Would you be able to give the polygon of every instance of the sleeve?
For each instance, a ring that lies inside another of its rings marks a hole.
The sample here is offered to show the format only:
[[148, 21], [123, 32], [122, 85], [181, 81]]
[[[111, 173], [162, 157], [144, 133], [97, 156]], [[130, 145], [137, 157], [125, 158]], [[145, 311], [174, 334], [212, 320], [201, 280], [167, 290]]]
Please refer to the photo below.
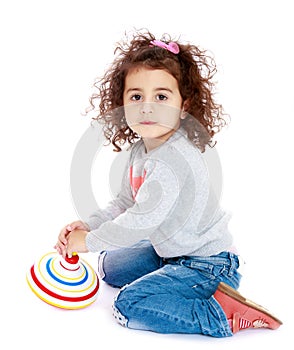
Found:
[[129, 159], [125, 168], [122, 180], [120, 191], [116, 198], [110, 202], [108, 204], [106, 208], [100, 209], [91, 214], [89, 218], [85, 223], [89, 226], [90, 230], [94, 230], [99, 228], [103, 223], [108, 221], [113, 220], [125, 211], [129, 207], [133, 206], [134, 202], [131, 191], [129, 183], [128, 171], [129, 167], [130, 159]]
[[163, 161], [149, 159], [145, 164], [146, 175], [145, 180], [138, 191], [133, 205], [112, 220], [106, 221], [97, 228], [89, 232], [86, 239], [86, 244], [89, 251], [93, 252], [114, 248], [129, 246], [143, 239], [150, 237], [168, 216], [176, 202], [179, 195], [180, 188], [179, 177], [171, 165]]

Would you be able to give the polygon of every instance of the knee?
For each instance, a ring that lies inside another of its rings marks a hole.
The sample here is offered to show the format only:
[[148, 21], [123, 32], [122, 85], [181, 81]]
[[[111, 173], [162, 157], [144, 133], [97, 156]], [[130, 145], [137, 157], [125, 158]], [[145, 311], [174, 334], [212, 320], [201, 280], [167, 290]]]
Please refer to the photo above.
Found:
[[128, 318], [135, 313], [142, 300], [148, 299], [148, 293], [145, 293], [141, 287], [137, 288], [137, 282], [128, 284], [121, 288], [119, 292], [115, 298], [112, 306], [113, 308], [113, 312], [114, 316], [120, 324], [126, 323]]
[[134, 328], [134, 322], [137, 318], [138, 308], [136, 307], [142, 298], [144, 299], [141, 294], [137, 292], [136, 288], [133, 288], [133, 284], [129, 285], [126, 285], [120, 289], [119, 293], [115, 298], [112, 305], [113, 315], [116, 321], [121, 325], [125, 327]]
[[106, 266], [109, 265], [107, 261], [108, 261], [108, 253], [107, 251], [103, 251], [99, 254], [98, 259], [98, 274], [101, 279], [108, 284], [115, 287], [118, 287], [112, 277], [111, 269], [110, 269]]
[[[149, 325], [151, 319], [157, 320], [157, 315], [161, 312], [156, 310], [157, 308], [156, 303], [157, 302], [153, 303], [152, 296], [149, 292], [144, 292], [144, 288], [137, 287], [136, 282], [133, 284], [127, 285], [122, 288], [114, 300], [112, 308], [113, 308], [113, 315], [116, 321], [121, 325], [128, 328], [146, 330], [152, 330], [152, 326]], [[148, 300], [150, 296], [152, 300]], [[160, 307], [161, 310], [161, 304]]]
[[121, 325], [125, 327], [129, 326], [128, 325], [128, 319], [126, 315], [126, 306], [124, 302], [119, 299], [119, 297], [122, 292], [122, 289], [119, 294], [114, 300], [112, 307], [113, 313], [113, 315], [116, 321]]
[[119, 288], [123, 286], [124, 284], [122, 278], [121, 268], [115, 256], [112, 252], [107, 251], [103, 251], [99, 254], [98, 259], [98, 274], [101, 279], [106, 283], [113, 287]]

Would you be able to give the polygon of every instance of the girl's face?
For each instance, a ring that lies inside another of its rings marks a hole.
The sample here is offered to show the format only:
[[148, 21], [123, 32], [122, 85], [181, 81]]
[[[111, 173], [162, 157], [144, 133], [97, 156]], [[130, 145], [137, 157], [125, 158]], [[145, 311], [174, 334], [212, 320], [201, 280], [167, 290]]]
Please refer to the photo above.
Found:
[[177, 80], [170, 74], [164, 70], [156, 69], [149, 69], [141, 67], [142, 68], [133, 69], [129, 71], [125, 79], [125, 86], [123, 96], [123, 101], [125, 112], [126, 121], [131, 129], [142, 137], [144, 141], [149, 139], [149, 144], [152, 139], [156, 142], [160, 141], [165, 142], [179, 127], [182, 114], [183, 101], [180, 94]]

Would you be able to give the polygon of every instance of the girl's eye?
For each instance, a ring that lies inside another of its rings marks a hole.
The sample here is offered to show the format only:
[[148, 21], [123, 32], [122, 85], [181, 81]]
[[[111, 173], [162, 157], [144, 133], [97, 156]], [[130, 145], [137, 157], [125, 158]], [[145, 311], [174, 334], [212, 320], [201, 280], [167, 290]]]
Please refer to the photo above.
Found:
[[157, 95], [156, 99], [160, 101], [163, 101], [167, 100], [167, 96], [163, 95], [164, 94], [160, 94], [158, 95]]
[[134, 101], [140, 101], [141, 97], [139, 94], [135, 94], [131, 96], [131, 100]]

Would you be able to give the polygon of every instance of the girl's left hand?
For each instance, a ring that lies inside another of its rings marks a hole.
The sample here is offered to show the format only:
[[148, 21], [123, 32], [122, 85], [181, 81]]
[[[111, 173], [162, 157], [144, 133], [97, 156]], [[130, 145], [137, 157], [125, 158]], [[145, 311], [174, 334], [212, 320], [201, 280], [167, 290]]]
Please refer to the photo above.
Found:
[[80, 253], [84, 253], [88, 252], [88, 250], [86, 246], [86, 237], [88, 233], [88, 231], [82, 230], [77, 229], [77, 230], [72, 231], [68, 234], [67, 239], [67, 243], [64, 255], [66, 255], [66, 253], [69, 258], [72, 257], [72, 252]]

